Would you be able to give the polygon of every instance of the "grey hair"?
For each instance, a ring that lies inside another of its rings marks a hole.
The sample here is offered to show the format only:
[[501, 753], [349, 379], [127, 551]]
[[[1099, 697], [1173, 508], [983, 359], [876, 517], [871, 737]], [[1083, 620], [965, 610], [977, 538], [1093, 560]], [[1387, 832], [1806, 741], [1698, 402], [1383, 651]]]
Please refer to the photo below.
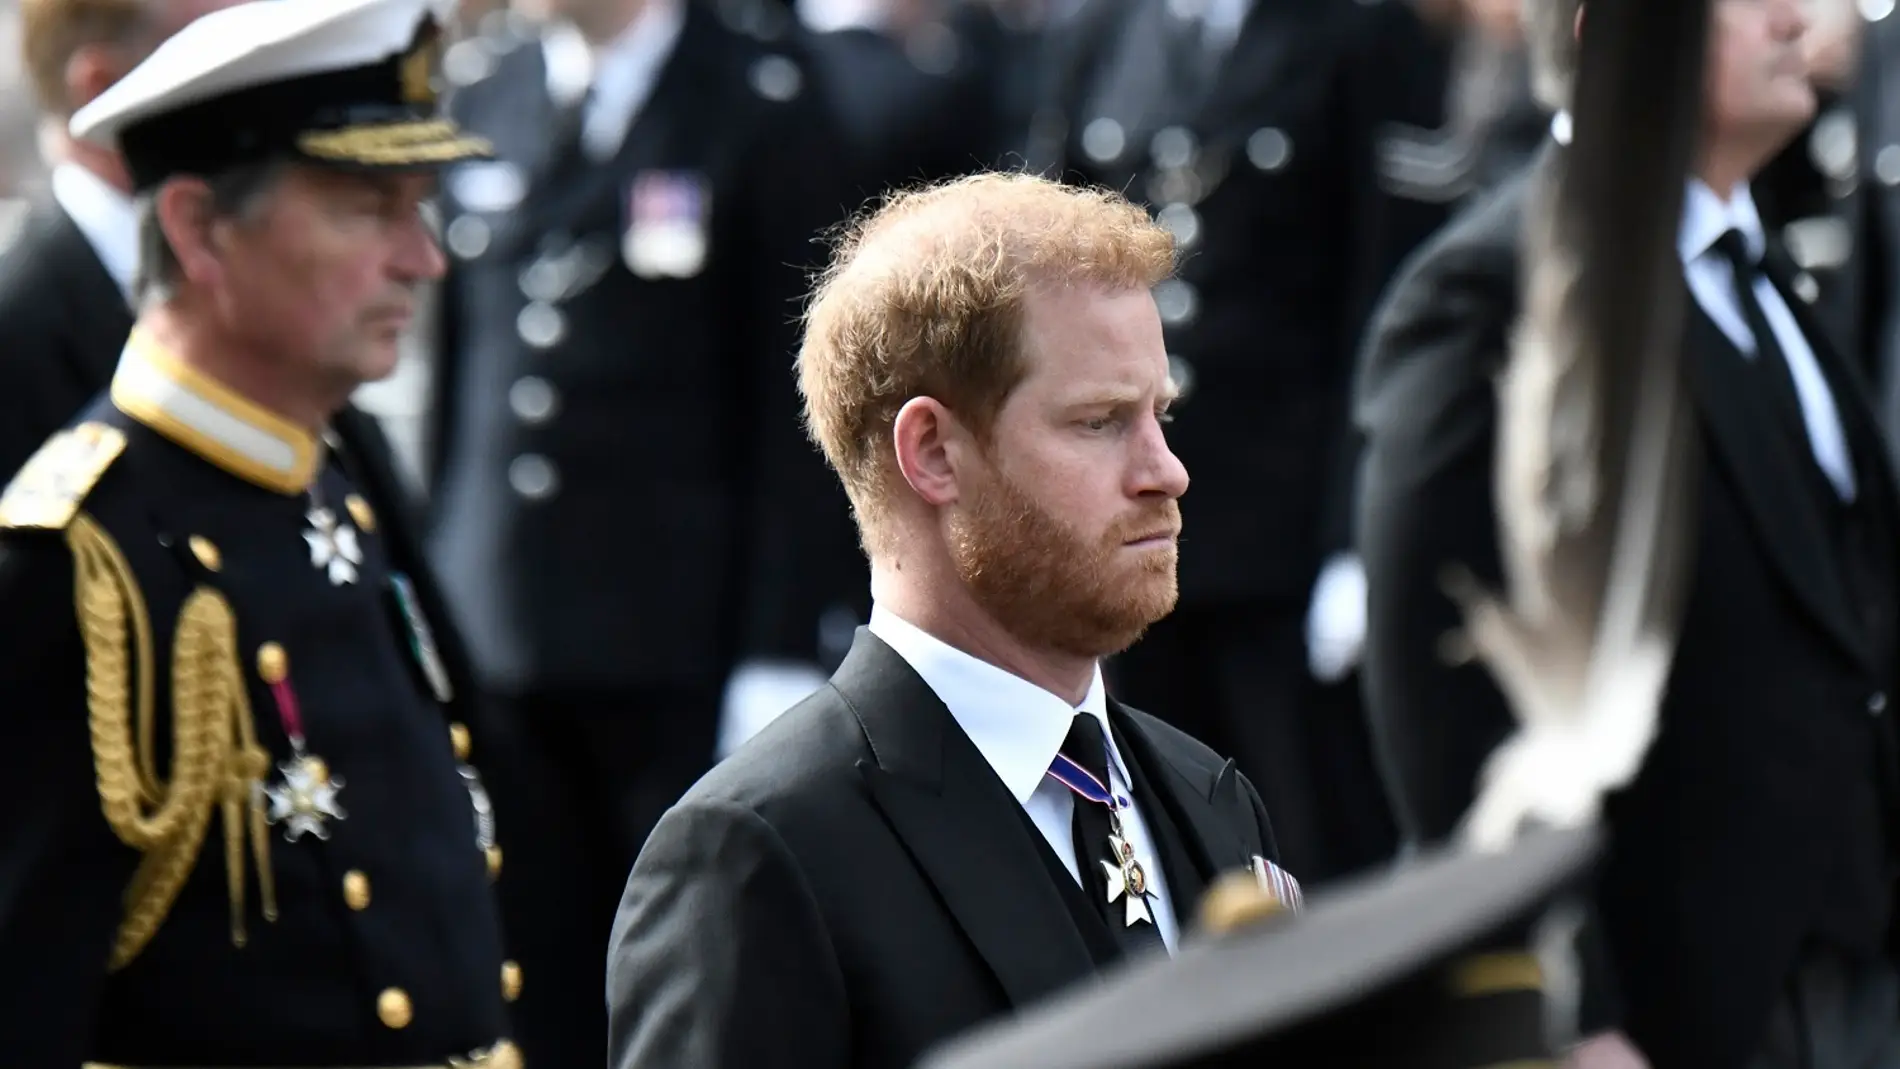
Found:
[[1552, 111], [1569, 108], [1579, 61], [1580, 49], [1576, 31], [1576, 19], [1584, 0], [1522, 0], [1522, 17], [1529, 67], [1532, 94], [1539, 104]]
[[[163, 303], [175, 297], [182, 278], [181, 263], [161, 225], [157, 208], [157, 192], [154, 188], [135, 197], [138, 240], [138, 262], [133, 281], [134, 299], [141, 308]], [[230, 168], [208, 179], [214, 218], [248, 220], [259, 214], [266, 199], [276, 188], [288, 166], [284, 160], [269, 160]]]

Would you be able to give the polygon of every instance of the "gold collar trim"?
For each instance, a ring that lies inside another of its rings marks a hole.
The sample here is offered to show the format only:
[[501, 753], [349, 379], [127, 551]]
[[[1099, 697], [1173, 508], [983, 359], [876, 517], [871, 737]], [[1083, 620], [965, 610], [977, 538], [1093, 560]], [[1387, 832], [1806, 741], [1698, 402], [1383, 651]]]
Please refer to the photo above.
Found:
[[184, 364], [136, 329], [127, 342], [111, 384], [111, 400], [126, 414], [210, 462], [247, 481], [288, 496], [304, 492], [314, 480], [321, 455], [319, 438]]

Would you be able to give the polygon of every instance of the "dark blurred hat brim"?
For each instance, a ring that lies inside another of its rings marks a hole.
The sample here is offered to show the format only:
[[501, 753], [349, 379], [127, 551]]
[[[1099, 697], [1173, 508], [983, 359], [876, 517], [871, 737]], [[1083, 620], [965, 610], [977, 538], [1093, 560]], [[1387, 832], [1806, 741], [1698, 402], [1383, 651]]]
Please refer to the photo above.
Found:
[[1309, 897], [1305, 910], [1230, 935], [1192, 938], [1172, 959], [1157, 955], [1110, 972], [1093, 983], [953, 1040], [919, 1062], [919, 1069], [1147, 1069], [1227, 1049], [1333, 1011], [1453, 956], [1536, 909], [1579, 879], [1597, 853], [1598, 832], [1587, 829], [1528, 833], [1509, 852], [1493, 855], [1440, 852]]

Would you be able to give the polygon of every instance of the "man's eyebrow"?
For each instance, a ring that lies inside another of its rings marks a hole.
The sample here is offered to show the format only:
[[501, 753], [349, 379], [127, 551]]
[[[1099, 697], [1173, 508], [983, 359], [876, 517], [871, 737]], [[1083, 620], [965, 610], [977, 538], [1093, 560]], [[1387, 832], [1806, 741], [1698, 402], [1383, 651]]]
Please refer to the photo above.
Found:
[[[1139, 404], [1143, 398], [1144, 390], [1110, 388], [1085, 394], [1079, 392], [1064, 401], [1063, 408], [1113, 407]], [[1158, 405], [1167, 406], [1179, 399], [1180, 391], [1176, 383], [1171, 379], [1158, 391], [1155, 400]]]

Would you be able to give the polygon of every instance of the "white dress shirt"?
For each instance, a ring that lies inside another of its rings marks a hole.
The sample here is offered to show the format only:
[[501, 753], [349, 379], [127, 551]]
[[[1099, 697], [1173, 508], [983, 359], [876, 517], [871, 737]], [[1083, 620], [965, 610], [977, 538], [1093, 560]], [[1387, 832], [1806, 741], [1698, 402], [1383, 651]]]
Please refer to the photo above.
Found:
[[550, 97], [562, 104], [568, 103], [591, 91], [582, 120], [581, 147], [585, 156], [598, 163], [616, 155], [630, 127], [649, 97], [678, 40], [685, 18], [685, 0], [650, 0], [633, 22], [614, 39], [595, 49], [571, 25], [561, 24], [549, 30], [542, 41]]
[[138, 244], [136, 215], [131, 199], [87, 169], [72, 162], [63, 162], [53, 168], [50, 178], [51, 191], [55, 201], [74, 223], [89, 243], [102, 265], [130, 303], [138, 257]]
[[[1678, 248], [1688, 284], [1699, 306], [1747, 359], [1754, 359], [1757, 349], [1737, 295], [1733, 269], [1714, 243], [1730, 228], [1740, 231], [1752, 257], [1759, 260], [1766, 246], [1765, 230], [1747, 184], [1737, 184], [1726, 203], [1703, 182], [1691, 178], [1686, 191], [1678, 235]], [[1811, 346], [1781, 295], [1764, 276], [1754, 280], [1754, 294], [1790, 368], [1815, 461], [1843, 499], [1852, 501], [1856, 493], [1855, 475], [1837, 404]], [[1550, 130], [1557, 143], [1569, 145], [1574, 125], [1566, 110], [1554, 114]]]
[[[1074, 796], [1066, 786], [1046, 774], [1066, 738], [1077, 712], [1097, 717], [1109, 742], [1111, 788], [1133, 801], [1128, 771], [1110, 730], [1100, 667], [1079, 709], [1031, 682], [946, 644], [884, 608], [874, 605], [868, 628], [912, 667], [945, 705], [1008, 790], [1022, 806], [1055, 853], [1080, 884], [1072, 832]], [[1159, 933], [1171, 953], [1177, 945], [1178, 929], [1167, 883], [1153, 839], [1137, 806], [1122, 813], [1123, 828], [1141, 866], [1151, 876], [1149, 903]]]
[[[1765, 230], [1746, 184], [1736, 186], [1726, 204], [1699, 180], [1691, 180], [1685, 198], [1678, 242], [1689, 287], [1703, 310], [1748, 359], [1755, 359], [1758, 346], [1743, 314], [1730, 261], [1715, 247], [1718, 239], [1731, 228], [1741, 232], [1752, 258], [1760, 259], [1766, 246]], [[1836, 402], [1811, 346], [1779, 292], [1764, 276], [1753, 280], [1754, 293], [1787, 363], [1795, 385], [1814, 459], [1844, 500], [1853, 500], [1856, 490], [1854, 470]]]

